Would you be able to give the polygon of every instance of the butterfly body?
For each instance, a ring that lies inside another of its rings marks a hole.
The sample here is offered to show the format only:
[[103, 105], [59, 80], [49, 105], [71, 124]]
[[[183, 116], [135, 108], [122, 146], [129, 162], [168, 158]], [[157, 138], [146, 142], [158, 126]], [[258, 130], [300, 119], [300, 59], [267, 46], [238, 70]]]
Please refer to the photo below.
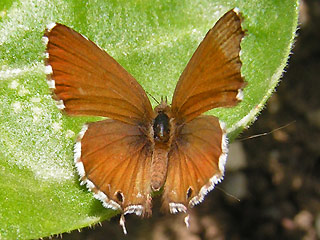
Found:
[[151, 189], [154, 191], [159, 191], [164, 184], [166, 178], [168, 161], [168, 154], [170, 150], [176, 127], [175, 126], [174, 120], [175, 119], [168, 117], [172, 115], [170, 106], [168, 106], [166, 102], [162, 101], [161, 104], [156, 107], [154, 111], [157, 115], [153, 121], [153, 126], [152, 128], [153, 132], [152, 137], [153, 135], [153, 146], [154, 146], [152, 155], [151, 170]]
[[46, 62], [46, 71], [48, 82], [60, 109], [70, 116], [89, 115], [107, 117], [108, 119], [86, 124], [80, 132], [74, 150], [74, 161], [82, 184], [86, 184], [89, 189], [104, 207], [122, 211], [121, 224], [124, 228], [124, 215], [134, 213], [140, 216], [151, 216], [152, 193], [159, 190], [162, 194], [162, 208], [173, 213], [183, 212], [187, 213], [189, 208], [201, 202], [209, 191], [222, 180], [228, 150], [225, 126], [217, 117], [202, 114], [208, 110], [218, 107], [232, 107], [242, 100], [242, 90], [246, 84], [241, 74], [240, 43], [244, 35], [241, 25], [241, 18], [234, 8], [226, 13], [207, 34], [193, 55], [179, 79], [170, 105], [164, 100], [153, 110], [150, 102], [143, 88], [125, 69], [103, 50], [89, 40], [70, 28], [61, 24], [50, 25], [43, 36], [47, 45]]

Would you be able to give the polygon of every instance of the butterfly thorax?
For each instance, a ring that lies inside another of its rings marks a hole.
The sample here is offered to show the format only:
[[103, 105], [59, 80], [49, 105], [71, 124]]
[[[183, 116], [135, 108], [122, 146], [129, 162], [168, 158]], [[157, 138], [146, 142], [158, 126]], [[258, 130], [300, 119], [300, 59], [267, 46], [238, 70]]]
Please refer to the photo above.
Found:
[[165, 113], [161, 111], [157, 116], [154, 121], [153, 125], [154, 137], [154, 141], [156, 142], [160, 142], [165, 143], [169, 141], [170, 135], [170, 120], [166, 113]]
[[156, 116], [153, 121], [153, 134], [154, 142], [157, 143], [170, 144], [170, 140], [172, 133], [174, 127], [172, 121], [173, 123], [171, 111], [171, 107], [168, 105], [166, 101], [161, 101], [161, 105], [160, 103], [154, 110]]
[[152, 127], [153, 129], [153, 146], [154, 146], [152, 155], [151, 172], [151, 187], [153, 191], [158, 191], [163, 186], [166, 179], [167, 171], [168, 159], [168, 155], [171, 145], [173, 133], [175, 128], [174, 129], [173, 121], [171, 117], [171, 110], [170, 106], [165, 102], [167, 101], [162, 101], [160, 105], [159, 105], [154, 109], [156, 117], [154, 118]]

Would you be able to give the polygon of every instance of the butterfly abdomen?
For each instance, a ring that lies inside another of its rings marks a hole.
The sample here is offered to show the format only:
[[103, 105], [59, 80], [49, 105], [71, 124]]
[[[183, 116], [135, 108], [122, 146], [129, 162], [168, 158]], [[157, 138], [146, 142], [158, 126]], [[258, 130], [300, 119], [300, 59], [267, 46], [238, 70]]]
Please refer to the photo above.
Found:
[[151, 187], [153, 191], [159, 191], [162, 186], [163, 186], [166, 179], [167, 172], [168, 158], [168, 154], [169, 148], [165, 145], [167, 144], [157, 144], [156, 142], [152, 157], [151, 168]]

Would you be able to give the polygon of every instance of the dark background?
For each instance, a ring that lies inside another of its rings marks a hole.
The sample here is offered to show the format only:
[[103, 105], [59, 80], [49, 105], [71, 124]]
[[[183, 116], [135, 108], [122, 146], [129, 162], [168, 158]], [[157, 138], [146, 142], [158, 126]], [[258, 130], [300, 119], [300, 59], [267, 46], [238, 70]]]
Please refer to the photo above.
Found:
[[[227, 167], [226, 177], [222, 184], [208, 195], [203, 203], [193, 209], [190, 215], [190, 227], [188, 231], [183, 222], [183, 216], [175, 215], [161, 215], [156, 201], [152, 218], [140, 220], [137, 216], [126, 216], [128, 235], [124, 236], [118, 223], [119, 217], [103, 222], [101, 226], [97, 225], [92, 229], [83, 229], [80, 233], [76, 231], [69, 234], [63, 234], [63, 239], [69, 240], [78, 239], [86, 240], [113, 239], [145, 239], [168, 240], [181, 239], [185, 240], [216, 239], [300, 239], [308, 240], [320, 239], [320, 108], [319, 100], [320, 84], [320, 0], [306, 0], [301, 2], [300, 11], [300, 27], [288, 66], [280, 84], [256, 122], [235, 141], [231, 151], [236, 153], [230, 155], [229, 162], [236, 161], [231, 158], [241, 158], [240, 165]], [[264, 132], [272, 132], [268, 135], [246, 140], [245, 138]], [[273, 131], [278, 128], [286, 125], [291, 122], [289, 126]]]

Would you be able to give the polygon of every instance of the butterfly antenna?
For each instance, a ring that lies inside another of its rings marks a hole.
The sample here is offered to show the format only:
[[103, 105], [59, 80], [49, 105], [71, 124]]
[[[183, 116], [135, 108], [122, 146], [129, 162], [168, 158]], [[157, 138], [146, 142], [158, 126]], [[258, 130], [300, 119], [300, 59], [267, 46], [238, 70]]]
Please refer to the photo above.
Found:
[[240, 199], [233, 195], [227, 192], [223, 189], [217, 186], [214, 187], [218, 189], [228, 196], [238, 201], [238, 202], [242, 201]]
[[152, 95], [148, 92], [146, 91], [147, 94], [158, 104], [160, 104], [160, 102]]
[[241, 138], [243, 139], [238, 139], [238, 141], [242, 141], [255, 138], [268, 135], [271, 134], [272, 134], [272, 133], [287, 127], [292, 124], [296, 122], [296, 120], [293, 121], [285, 125], [278, 128], [271, 130], [273, 131], [258, 134], [250, 136], [251, 137]]

